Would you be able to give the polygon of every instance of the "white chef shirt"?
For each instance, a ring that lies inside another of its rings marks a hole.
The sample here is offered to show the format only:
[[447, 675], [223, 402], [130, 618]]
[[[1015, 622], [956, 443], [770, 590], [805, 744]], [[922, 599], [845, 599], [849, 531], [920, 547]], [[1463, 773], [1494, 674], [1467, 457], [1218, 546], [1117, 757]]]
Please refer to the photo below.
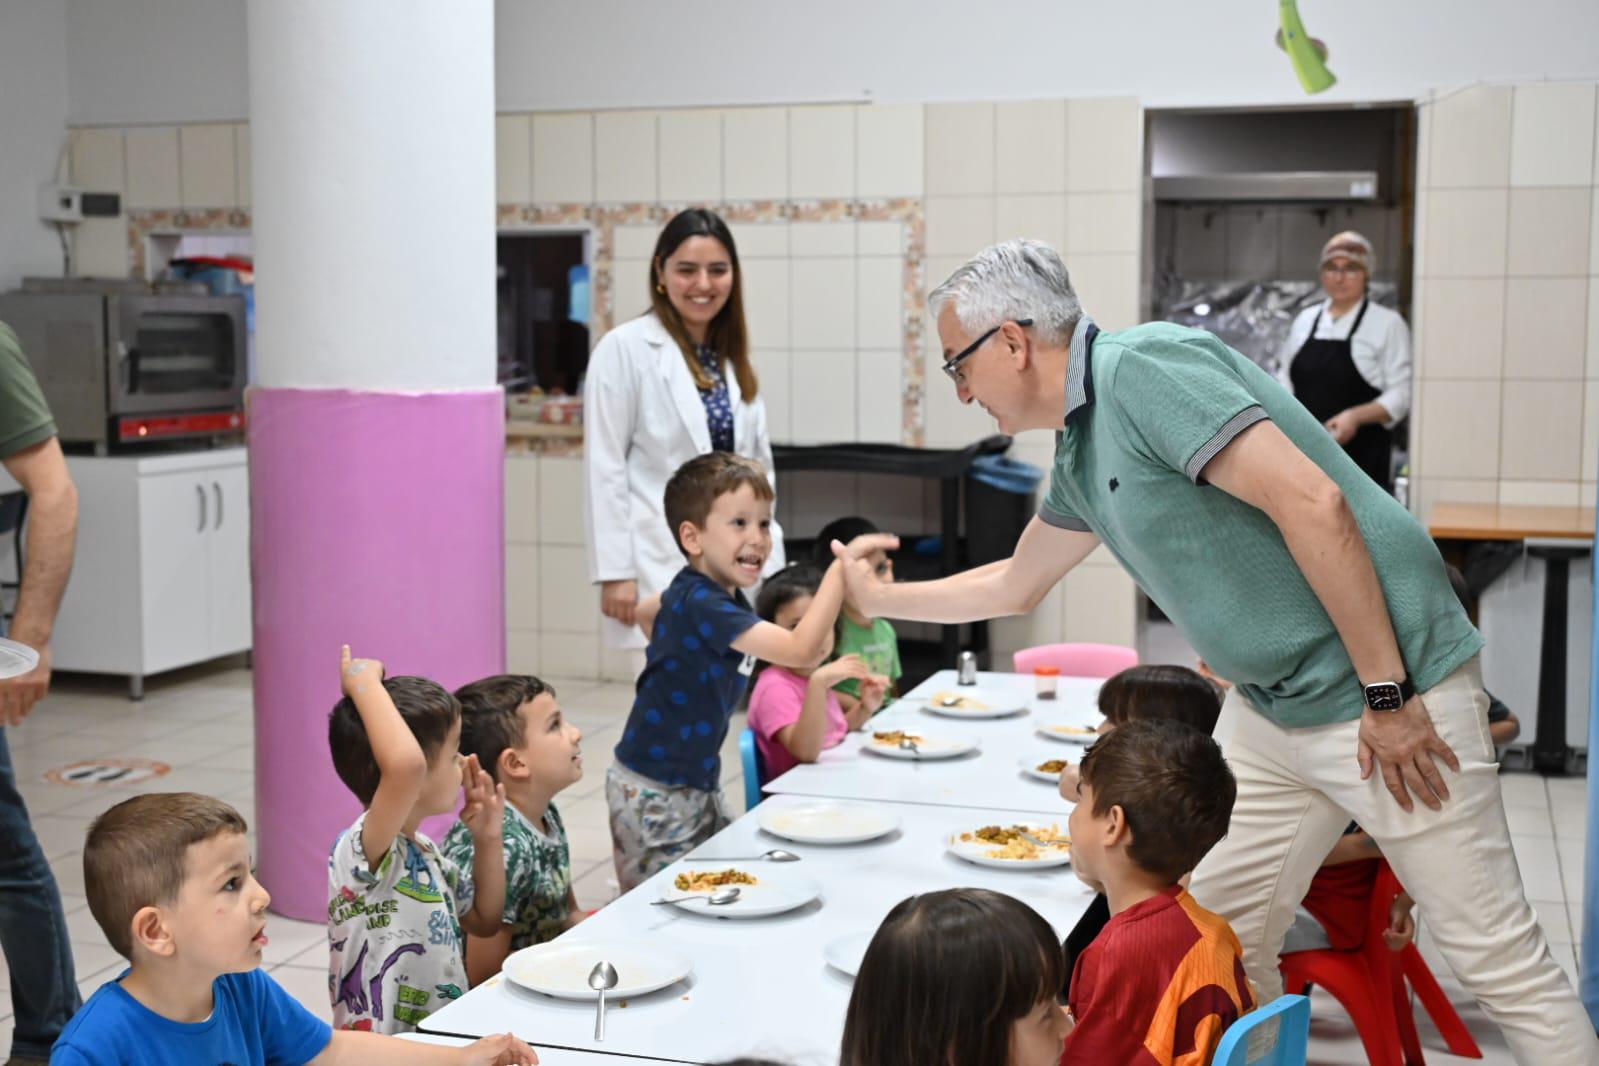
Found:
[[1411, 345], [1408, 327], [1400, 313], [1373, 302], [1369, 303], [1357, 334], [1349, 337], [1360, 308], [1358, 303], [1340, 318], [1333, 318], [1330, 299], [1305, 309], [1296, 317], [1278, 357], [1278, 375], [1283, 385], [1292, 391], [1290, 372], [1294, 357], [1310, 336], [1311, 327], [1319, 311], [1321, 318], [1315, 334], [1317, 339], [1332, 340], [1350, 339], [1352, 359], [1361, 377], [1380, 393], [1375, 400], [1389, 412], [1391, 418], [1385, 425], [1391, 428], [1407, 415], [1411, 401]]

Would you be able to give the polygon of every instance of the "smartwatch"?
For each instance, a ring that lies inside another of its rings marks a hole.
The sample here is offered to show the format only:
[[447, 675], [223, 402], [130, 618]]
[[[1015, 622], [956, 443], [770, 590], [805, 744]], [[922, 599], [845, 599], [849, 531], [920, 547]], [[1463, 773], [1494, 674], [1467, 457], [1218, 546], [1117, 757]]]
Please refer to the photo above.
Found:
[[1363, 686], [1363, 693], [1366, 707], [1372, 711], [1385, 712], [1397, 712], [1416, 694], [1412, 680], [1408, 675], [1400, 682], [1382, 682]]

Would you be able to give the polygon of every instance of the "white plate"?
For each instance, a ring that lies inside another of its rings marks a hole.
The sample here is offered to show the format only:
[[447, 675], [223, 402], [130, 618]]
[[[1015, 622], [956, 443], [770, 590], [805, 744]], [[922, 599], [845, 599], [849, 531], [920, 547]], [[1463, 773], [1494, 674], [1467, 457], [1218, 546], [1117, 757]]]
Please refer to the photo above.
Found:
[[874, 934], [873, 932], [860, 932], [836, 938], [825, 945], [823, 949], [823, 957], [828, 965], [852, 978], [857, 976], [866, 951]]
[[[1036, 858], [1028, 859], [1006, 859], [991, 857], [988, 852], [1000, 846], [979, 841], [963, 841], [959, 838], [962, 832], [973, 832], [982, 826], [975, 825], [953, 833], [946, 840], [946, 847], [949, 852], [964, 860], [982, 866], [1006, 869], [1034, 869], [1067, 865], [1070, 861], [1069, 850], [1051, 850]], [[1038, 822], [1007, 822], [1006, 825], [1019, 825], [1030, 830], [1051, 828]], [[1056, 822], [1057, 830], [1063, 831], [1061, 824]]]
[[1018, 759], [1018, 766], [1024, 774], [1037, 780], [1059, 785], [1061, 773], [1052, 773], [1039, 769], [1039, 764], [1050, 760], [1040, 759]]
[[945, 734], [936, 736], [918, 733], [914, 730], [909, 730], [916, 738], [918, 750], [913, 751], [877, 742], [869, 731], [862, 749], [884, 758], [907, 760], [927, 760], [956, 758], [978, 749], [978, 742], [971, 738]]
[[[935, 694], [923, 703], [923, 710], [929, 714], [956, 719], [979, 720], [1003, 718], [1030, 713], [1025, 703], [1017, 703], [1013, 698], [986, 699], [975, 693], [955, 693], [941, 692]], [[979, 705], [974, 707], [941, 707], [936, 701], [937, 697], [955, 695], [964, 700], [968, 700]]]
[[39, 653], [32, 647], [10, 639], [0, 638], [0, 678], [10, 678], [27, 674], [37, 667], [40, 660]]
[[562, 999], [593, 1000], [598, 995], [587, 983], [589, 974], [598, 961], [608, 961], [617, 969], [619, 984], [609, 995], [613, 997], [638, 996], [664, 988], [684, 979], [693, 972], [692, 962], [680, 954], [640, 941], [594, 941], [563, 938], [515, 951], [506, 960], [502, 970], [509, 981], [529, 990]]
[[763, 804], [759, 809], [758, 825], [767, 832], [787, 840], [808, 844], [851, 844], [872, 840], [886, 835], [898, 829], [901, 823], [899, 816], [879, 808], [852, 804], [829, 802], [809, 802], [776, 810], [770, 809], [771, 804]]
[[1057, 741], [1085, 746], [1092, 744], [1100, 735], [1094, 727], [1081, 726], [1074, 723], [1050, 722], [1040, 722], [1034, 731], [1039, 735]]
[[[802, 907], [821, 896], [821, 886], [811, 878], [771, 863], [758, 861], [754, 863], [696, 863], [671, 867], [670, 875], [662, 881], [660, 899], [670, 899], [676, 908], [689, 913], [717, 918], [758, 918], [782, 913]], [[756, 878], [757, 883], [740, 885], [740, 897], [732, 903], [713, 906], [702, 900], [710, 893], [679, 891], [672, 881], [679, 872], [715, 873], [728, 869], [741, 870]]]

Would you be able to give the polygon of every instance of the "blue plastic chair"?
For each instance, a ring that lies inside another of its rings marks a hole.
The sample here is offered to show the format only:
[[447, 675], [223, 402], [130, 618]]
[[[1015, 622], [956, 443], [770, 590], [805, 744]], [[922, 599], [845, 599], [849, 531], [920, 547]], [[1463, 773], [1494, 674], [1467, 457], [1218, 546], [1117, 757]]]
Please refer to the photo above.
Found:
[[[1264, 1007], [1242, 1016], [1225, 1031], [1212, 1059], [1213, 1066], [1304, 1066], [1307, 1060], [1310, 1005], [1307, 997], [1300, 995], [1283, 995]], [[1267, 1047], [1250, 1048], [1252, 1031], [1280, 1018], [1275, 1041]], [[1252, 1059], [1248, 1057], [1252, 1050], [1259, 1056]]]
[[751, 810], [762, 801], [762, 785], [764, 781], [763, 767], [753, 730], [747, 728], [741, 732], [739, 743], [745, 792], [746, 811]]

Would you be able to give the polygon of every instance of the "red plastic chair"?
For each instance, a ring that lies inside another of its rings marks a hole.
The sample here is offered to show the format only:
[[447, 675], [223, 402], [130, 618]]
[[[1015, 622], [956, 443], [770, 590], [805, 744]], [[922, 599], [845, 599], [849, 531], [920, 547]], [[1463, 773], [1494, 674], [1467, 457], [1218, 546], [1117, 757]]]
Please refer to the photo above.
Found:
[[1353, 1020], [1371, 1066], [1425, 1066], [1424, 1058], [1406, 988], [1407, 981], [1443, 1037], [1451, 1055], [1482, 1059], [1481, 1051], [1413, 943], [1394, 953], [1383, 940], [1391, 904], [1400, 891], [1400, 884], [1386, 862], [1381, 862], [1372, 895], [1367, 926], [1361, 948], [1351, 951], [1324, 949], [1296, 952], [1281, 956], [1280, 966], [1288, 993], [1304, 994], [1309, 984], [1322, 985], [1345, 1009]]
[[1062, 643], [1038, 646], [1017, 651], [1012, 659], [1016, 673], [1029, 674], [1037, 666], [1056, 666], [1064, 677], [1108, 678], [1138, 664], [1139, 658], [1136, 649], [1118, 645], [1090, 643]]

